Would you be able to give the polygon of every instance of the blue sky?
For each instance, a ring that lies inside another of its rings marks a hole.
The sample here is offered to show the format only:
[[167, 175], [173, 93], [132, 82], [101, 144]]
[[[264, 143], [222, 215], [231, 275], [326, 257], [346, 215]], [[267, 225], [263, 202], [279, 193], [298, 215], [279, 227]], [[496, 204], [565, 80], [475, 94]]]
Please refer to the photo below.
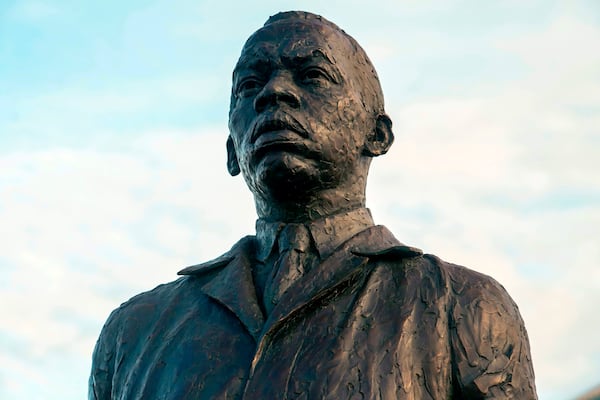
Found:
[[344, 28], [363, 45], [379, 72], [397, 140], [389, 154], [373, 162], [367, 199], [376, 221], [388, 226], [401, 241], [496, 277], [518, 303], [530, 336], [540, 399], [570, 399], [598, 382], [600, 354], [598, 305], [600, 301], [600, 105], [600, 6], [597, 2], [509, 1], [329, 1], [261, 1], [238, 3], [227, 1], [3, 1], [0, 5], [0, 298], [0, 399], [75, 399], [85, 397], [92, 347], [109, 312], [134, 294], [170, 280], [180, 268], [219, 255], [243, 235], [253, 232], [254, 212], [251, 199], [241, 179], [228, 177], [224, 166], [231, 71], [246, 37], [279, 10], [303, 9], [322, 14]]

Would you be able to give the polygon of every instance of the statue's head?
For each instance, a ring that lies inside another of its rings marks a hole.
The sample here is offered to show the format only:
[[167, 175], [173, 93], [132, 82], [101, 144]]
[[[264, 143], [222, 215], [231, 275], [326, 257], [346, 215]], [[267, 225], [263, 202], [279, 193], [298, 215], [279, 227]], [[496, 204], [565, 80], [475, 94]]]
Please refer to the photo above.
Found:
[[385, 153], [393, 142], [390, 119], [385, 114], [381, 87], [374, 68], [364, 51], [355, 40], [334, 24], [319, 16], [305, 12], [284, 12], [272, 17], [246, 41], [234, 71], [229, 118], [230, 135], [227, 142], [229, 172], [234, 176], [241, 172], [255, 196], [282, 200], [288, 197], [297, 201], [307, 200], [325, 190], [363, 191], [371, 158]]

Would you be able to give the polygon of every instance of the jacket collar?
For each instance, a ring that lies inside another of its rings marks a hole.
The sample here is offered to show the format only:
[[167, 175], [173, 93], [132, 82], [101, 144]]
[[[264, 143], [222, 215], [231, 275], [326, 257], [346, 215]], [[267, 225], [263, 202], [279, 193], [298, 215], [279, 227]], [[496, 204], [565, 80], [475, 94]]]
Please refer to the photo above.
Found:
[[296, 281], [285, 296], [266, 319], [258, 304], [252, 273], [252, 266], [255, 261], [256, 239], [252, 236], [247, 236], [234, 245], [230, 251], [211, 261], [183, 269], [178, 274], [197, 276], [203, 275], [210, 271], [220, 269], [202, 288], [203, 292], [218, 301], [234, 313], [258, 343], [262, 336], [267, 334], [293, 316], [301, 312], [310, 304], [326, 297], [342, 284], [346, 283], [365, 271], [365, 267], [370, 258], [389, 257], [397, 259], [417, 256], [423, 253], [418, 249], [403, 245], [395, 239], [389, 230], [382, 226], [372, 226], [355, 235], [338, 248], [318, 266]]
[[[357, 208], [351, 210], [317, 219], [308, 223], [304, 224], [309, 231], [320, 259], [324, 259], [331, 255], [335, 249], [356, 234], [374, 225], [370, 211], [366, 208]], [[282, 222], [269, 222], [262, 219], [256, 220], [257, 244], [257, 249], [256, 256], [259, 261], [265, 262], [271, 253], [279, 233], [286, 224]]]

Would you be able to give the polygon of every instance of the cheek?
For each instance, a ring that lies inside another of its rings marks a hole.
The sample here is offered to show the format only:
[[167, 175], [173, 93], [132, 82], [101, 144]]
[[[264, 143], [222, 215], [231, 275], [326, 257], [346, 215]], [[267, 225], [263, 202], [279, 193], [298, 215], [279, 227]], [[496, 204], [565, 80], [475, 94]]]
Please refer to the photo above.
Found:
[[345, 153], [349, 161], [357, 158], [362, 149], [366, 132], [366, 116], [361, 104], [354, 99], [350, 98], [344, 98], [337, 101], [335, 112], [332, 113], [330, 129], [335, 132], [336, 146], [339, 151]]
[[241, 98], [232, 102], [232, 107], [230, 110], [229, 119], [229, 123], [230, 129], [234, 129], [240, 134], [246, 131], [255, 115], [253, 107], [253, 100], [250, 98]]
[[245, 158], [246, 151], [247, 142], [245, 139], [248, 128], [249, 123], [248, 118], [244, 113], [237, 112], [234, 110], [230, 115], [228, 124], [229, 128], [230, 134], [234, 142], [238, 158], [238, 161], [242, 162]]
[[311, 102], [307, 103], [314, 106], [308, 114], [318, 117], [308, 123], [313, 131], [324, 128], [330, 131], [346, 131], [349, 129], [360, 129], [364, 123], [364, 112], [362, 104], [354, 98], [347, 96], [330, 96], [327, 98], [320, 98], [319, 101]]
[[353, 98], [343, 98], [337, 102], [336, 112], [337, 122], [339, 126], [351, 131], [363, 131], [365, 123], [365, 114], [361, 104]]
[[239, 136], [244, 130], [244, 114], [236, 110], [234, 110], [230, 113], [229, 120], [229, 128], [232, 134]]
[[307, 109], [306, 114], [308, 117], [306, 121], [309, 125], [310, 131], [317, 133], [324, 129], [329, 130], [335, 130], [339, 123], [339, 119], [337, 113], [337, 100], [331, 96], [329, 97], [319, 97], [307, 102]]

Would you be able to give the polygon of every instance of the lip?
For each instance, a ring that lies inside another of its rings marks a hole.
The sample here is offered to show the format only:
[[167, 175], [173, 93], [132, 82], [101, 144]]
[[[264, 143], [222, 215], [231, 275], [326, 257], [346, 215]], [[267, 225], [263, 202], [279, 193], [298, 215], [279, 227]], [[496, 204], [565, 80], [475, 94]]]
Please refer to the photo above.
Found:
[[[295, 135], [297, 140], [299, 135], [301, 139], [309, 136], [305, 128], [296, 119], [289, 115], [284, 113], [277, 113], [275, 114], [260, 116], [256, 121], [252, 129], [250, 140], [253, 143], [257, 142], [261, 137], [266, 135], [270, 136], [276, 134], [282, 140], [294, 140], [291, 138], [287, 138], [289, 132]], [[268, 140], [277, 140], [272, 138]]]
[[274, 130], [266, 131], [260, 134], [257, 138], [254, 143], [255, 147], [258, 148], [271, 145], [288, 143], [291, 144], [295, 143], [299, 145], [302, 141], [302, 138], [295, 131], [287, 129], [280, 129]]
[[257, 161], [268, 154], [279, 152], [293, 153], [308, 158], [319, 156], [315, 152], [303, 138], [299, 136], [297, 132], [283, 129], [284, 130], [272, 131], [266, 132], [259, 136], [254, 144], [254, 150], [252, 155], [252, 159]]

